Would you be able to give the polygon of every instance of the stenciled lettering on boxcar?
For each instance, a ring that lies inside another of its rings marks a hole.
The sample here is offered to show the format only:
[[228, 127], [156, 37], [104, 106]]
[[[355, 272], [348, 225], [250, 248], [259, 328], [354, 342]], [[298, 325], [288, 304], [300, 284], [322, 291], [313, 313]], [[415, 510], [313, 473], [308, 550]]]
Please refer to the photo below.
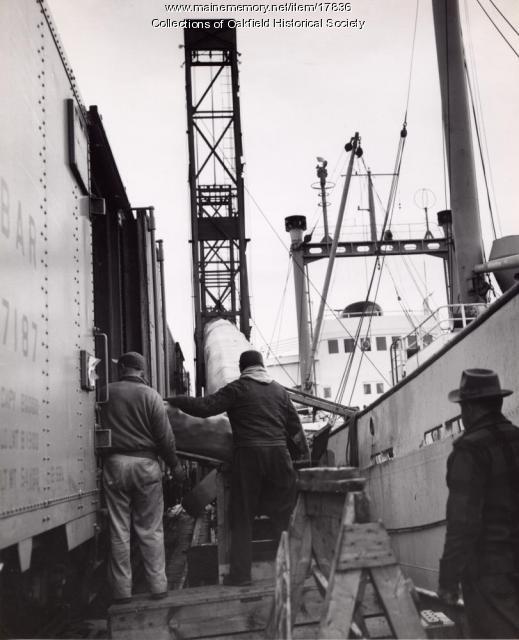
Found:
[[0, 237], [8, 241], [15, 250], [19, 254], [36, 270], [37, 264], [36, 252], [37, 232], [34, 218], [30, 215], [24, 214], [21, 201], [15, 203], [11, 202], [9, 187], [3, 177], [0, 176]]
[[40, 471], [38, 467], [33, 467], [29, 468], [21, 467], [20, 472], [20, 488], [29, 491], [34, 491], [40, 489], [39, 475]]
[[38, 323], [12, 303], [9, 299], [2, 297], [0, 301], [0, 344], [5, 347], [35, 362], [37, 357], [38, 335]]
[[38, 491], [40, 488], [40, 470], [38, 467], [22, 468], [4, 468], [0, 469], [0, 493], [20, 489], [27, 491]]
[[11, 411], [16, 411], [16, 392], [14, 389], [0, 386], [0, 409]]
[[34, 415], [39, 415], [39, 406], [40, 404], [38, 398], [22, 393], [20, 400], [20, 410], [22, 413]]
[[50, 467], [47, 473], [48, 482], [51, 484], [61, 483], [65, 481], [64, 471], [63, 467], [60, 465]]
[[17, 468], [12, 468], [9, 469], [5, 468], [0, 468], [0, 493], [13, 490], [17, 488]]

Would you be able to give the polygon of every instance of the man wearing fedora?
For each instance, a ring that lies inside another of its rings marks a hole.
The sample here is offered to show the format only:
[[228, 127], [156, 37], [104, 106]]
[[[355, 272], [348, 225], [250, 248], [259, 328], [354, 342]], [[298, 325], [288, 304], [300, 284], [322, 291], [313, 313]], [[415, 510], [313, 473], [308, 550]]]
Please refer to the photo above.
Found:
[[296, 497], [295, 474], [287, 445], [291, 441], [301, 457], [309, 460], [310, 454], [299, 417], [285, 389], [271, 378], [264, 367], [261, 352], [249, 350], [242, 353], [239, 360], [240, 377], [220, 389], [216, 393], [200, 398], [180, 396], [167, 399], [170, 404], [191, 415], [203, 418], [227, 412], [232, 429], [234, 449], [231, 476], [231, 527], [230, 574], [224, 578], [224, 584], [240, 586], [251, 584], [252, 544], [252, 531], [253, 519], [261, 505], [270, 517], [278, 533], [287, 528]]
[[513, 392], [502, 388], [497, 374], [489, 369], [468, 369], [462, 372], [460, 387], [448, 393], [449, 400], [459, 403], [465, 431], [455, 442], [447, 463], [447, 482], [449, 493], [447, 504], [447, 526], [444, 550], [441, 558], [438, 595], [445, 603], [454, 604], [458, 599], [461, 585], [467, 620], [473, 638], [519, 638], [519, 429], [503, 416], [501, 412], [504, 397]]

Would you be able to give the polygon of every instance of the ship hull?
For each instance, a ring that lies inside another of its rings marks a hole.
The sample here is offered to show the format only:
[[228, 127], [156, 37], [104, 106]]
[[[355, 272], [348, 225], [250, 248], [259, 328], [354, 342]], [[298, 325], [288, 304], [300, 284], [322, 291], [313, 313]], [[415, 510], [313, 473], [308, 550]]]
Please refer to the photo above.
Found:
[[504, 400], [503, 413], [517, 425], [519, 418], [519, 284], [497, 301], [482, 315], [415, 371], [359, 414], [351, 434], [347, 428], [338, 429], [330, 437], [330, 458], [337, 464], [357, 462], [366, 478], [374, 517], [382, 519], [392, 536], [393, 545], [404, 571], [420, 588], [435, 589], [437, 585], [439, 560], [444, 542], [447, 491], [445, 480], [446, 462], [454, 440], [462, 429], [458, 405], [447, 400], [448, 392], [457, 387], [462, 369], [477, 367], [493, 369], [498, 372], [503, 386], [517, 392]]

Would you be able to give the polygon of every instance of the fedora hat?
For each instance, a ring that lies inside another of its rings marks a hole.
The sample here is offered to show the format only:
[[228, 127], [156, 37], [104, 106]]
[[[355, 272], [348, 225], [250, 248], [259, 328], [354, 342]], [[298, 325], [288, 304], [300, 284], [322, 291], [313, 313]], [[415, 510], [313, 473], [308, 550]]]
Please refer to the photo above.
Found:
[[474, 368], [476, 369], [467, 369], [462, 372], [460, 384], [459, 388], [449, 392], [448, 399], [453, 402], [462, 402], [494, 397], [504, 397], [513, 393], [513, 390], [502, 389], [500, 383], [497, 373], [492, 370]]

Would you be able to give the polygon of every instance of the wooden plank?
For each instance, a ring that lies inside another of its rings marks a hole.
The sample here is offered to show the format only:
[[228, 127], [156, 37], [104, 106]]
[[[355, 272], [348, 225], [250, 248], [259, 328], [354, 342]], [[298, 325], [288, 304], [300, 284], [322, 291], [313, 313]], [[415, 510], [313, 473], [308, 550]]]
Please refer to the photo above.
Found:
[[243, 587], [216, 585], [210, 585], [188, 588], [169, 592], [167, 597], [158, 601], [150, 599], [148, 594], [133, 596], [131, 603], [111, 606], [110, 611], [121, 613], [138, 610], [142, 611], [195, 604], [209, 605], [213, 603], [219, 603], [264, 595], [272, 595], [274, 590], [274, 584], [272, 580], [267, 580]]
[[343, 543], [338, 560], [338, 570], [345, 570], [357, 568], [375, 567], [396, 564], [396, 559], [391, 548], [388, 534], [380, 523], [376, 522], [371, 523], [346, 525], [344, 529]]
[[367, 631], [369, 638], [377, 639], [375, 638], [393, 638], [393, 634], [391, 628], [387, 619], [384, 614], [380, 616], [376, 616], [365, 618], [364, 621]]
[[313, 492], [305, 494], [306, 510], [307, 516], [312, 517], [334, 517], [340, 522], [343, 513], [344, 505], [344, 495], [340, 494], [334, 494]]
[[420, 621], [419, 615], [410, 593], [408, 584], [398, 566], [395, 565], [371, 569], [371, 577], [386, 611], [391, 626], [397, 638], [426, 638], [426, 633]]
[[359, 604], [364, 600], [366, 588], [368, 584], [369, 578], [367, 571], [362, 571], [359, 587], [357, 595], [356, 605], [355, 605], [351, 630], [354, 635], [359, 638], [366, 638], [370, 637], [366, 628]]
[[346, 572], [333, 572], [330, 578], [328, 591], [323, 610], [317, 637], [321, 639], [337, 640], [339, 638], [348, 638], [356, 601], [361, 573], [360, 569]]
[[345, 527], [354, 520], [354, 498], [350, 493], [345, 499], [340, 529], [337, 536], [335, 552], [328, 581], [328, 587], [319, 627], [318, 638], [348, 638], [356, 603], [361, 574], [361, 571], [337, 572], [337, 560], [342, 549]]
[[[343, 513], [341, 519], [341, 523], [343, 527], [351, 525], [355, 522], [355, 494], [351, 493], [346, 496], [344, 506]], [[338, 544], [337, 549], [341, 549], [344, 539], [341, 535], [341, 540]]]
[[306, 469], [301, 469], [298, 473], [298, 479], [308, 482], [335, 481], [359, 477], [359, 469], [355, 467], [313, 467]]
[[317, 563], [320, 569], [326, 578], [329, 578], [341, 525], [339, 520], [333, 517], [331, 518], [324, 516], [311, 519], [311, 526], [312, 550]]
[[[218, 600], [204, 598], [188, 603], [183, 599], [176, 600], [185, 603], [179, 606], [171, 605], [171, 600], [163, 606], [164, 601], [156, 602], [150, 600], [146, 602], [155, 604], [154, 608], [132, 607], [124, 604], [124, 611], [120, 611], [123, 607], [112, 607], [109, 614], [110, 637], [115, 639], [144, 640], [164, 639], [171, 640], [171, 632], [186, 640], [217, 635], [225, 636], [236, 633], [258, 630], [263, 634], [272, 607], [273, 587], [268, 592], [256, 590], [246, 591], [235, 587], [237, 595], [234, 599]], [[302, 624], [318, 623], [323, 600], [317, 589], [313, 587], [302, 590], [300, 618]], [[214, 586], [214, 591], [223, 591], [220, 587]], [[187, 589], [191, 592], [196, 589]]]
[[[313, 640], [317, 637], [318, 623], [313, 624], [295, 625], [293, 632], [293, 640]], [[211, 640], [265, 640], [265, 636], [263, 631], [249, 631], [231, 635], [229, 634], [215, 636], [211, 636]]]
[[325, 597], [328, 589], [328, 581], [324, 574], [320, 570], [316, 564], [312, 568], [312, 573], [314, 577], [317, 587], [320, 593]]
[[291, 628], [292, 628], [290, 580], [290, 553], [288, 539], [288, 532], [283, 531], [281, 536], [276, 559], [276, 582], [274, 598], [274, 618], [272, 623], [274, 626], [274, 637], [278, 640], [292, 640]]
[[304, 496], [299, 495], [290, 523], [288, 541], [289, 541], [291, 574], [291, 600], [292, 626], [296, 623], [300, 605], [301, 597], [305, 581], [309, 573], [311, 560], [312, 542], [312, 535], [311, 524], [306, 515], [306, 505]]
[[[301, 493], [298, 497], [296, 505], [292, 514], [288, 532], [288, 541], [290, 554], [291, 580], [290, 591], [292, 624], [295, 623], [300, 606], [301, 598], [305, 581], [309, 571], [311, 559], [311, 527], [310, 522], [306, 515], [305, 497]], [[275, 614], [273, 607], [266, 629], [266, 638], [272, 638], [276, 637]]]
[[365, 478], [358, 478], [334, 480], [322, 480], [318, 481], [307, 478], [299, 478], [297, 484], [299, 491], [335, 493], [345, 494], [349, 492], [354, 492], [363, 490], [365, 483]]

